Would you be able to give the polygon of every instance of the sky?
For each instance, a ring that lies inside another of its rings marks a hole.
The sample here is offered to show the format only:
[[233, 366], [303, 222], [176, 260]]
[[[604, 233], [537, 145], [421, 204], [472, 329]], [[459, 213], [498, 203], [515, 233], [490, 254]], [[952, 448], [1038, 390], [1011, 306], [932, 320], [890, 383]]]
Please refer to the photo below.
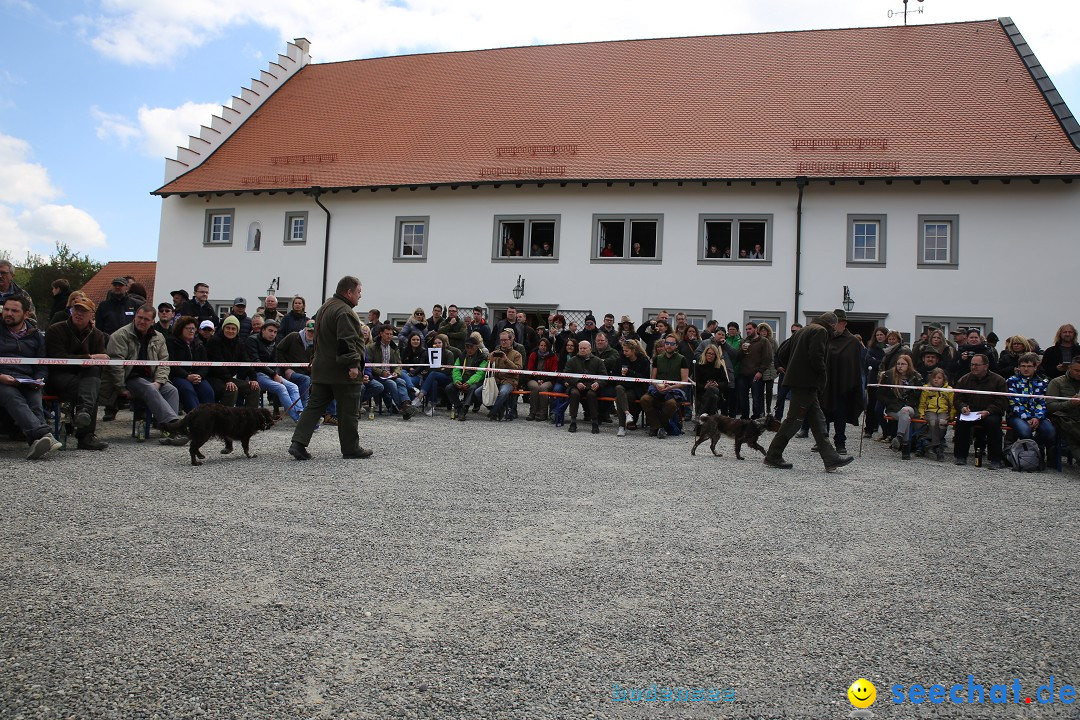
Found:
[[[314, 63], [445, 50], [465, 50], [553, 43], [890, 25], [902, 24], [903, 0], [666, 0], [544, 0], [197, 0], [0, 0], [0, 16], [6, 49], [0, 58], [0, 252], [19, 262], [30, 252], [48, 255], [60, 241], [98, 261], [156, 259], [161, 199], [149, 194], [163, 184], [164, 160], [214, 115], [296, 37], [309, 38]], [[1073, 112], [1080, 115], [1080, 3], [1075, 0], [910, 0], [909, 25], [1012, 17]]]

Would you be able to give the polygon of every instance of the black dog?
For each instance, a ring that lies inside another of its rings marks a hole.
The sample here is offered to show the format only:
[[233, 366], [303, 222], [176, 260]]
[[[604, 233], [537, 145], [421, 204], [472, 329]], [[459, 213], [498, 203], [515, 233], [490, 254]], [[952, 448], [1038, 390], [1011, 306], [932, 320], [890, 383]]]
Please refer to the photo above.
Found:
[[722, 436], [727, 435], [735, 440], [735, 455], [740, 460], [746, 459], [741, 456], [741, 447], [745, 444], [765, 455], [767, 451], [758, 444], [758, 439], [764, 431], [777, 432], [781, 424], [771, 413], [758, 420], [747, 420], [728, 417], [723, 415], [701, 415], [696, 424], [696, 440], [691, 451], [691, 455], [696, 455], [696, 447], [711, 438], [711, 449], [714, 455], [721, 456], [716, 450], [717, 443]]
[[258, 431], [271, 429], [275, 424], [271, 411], [264, 408], [228, 407], [214, 403], [200, 405], [184, 417], [178, 429], [190, 437], [190, 444], [189, 448], [192, 466], [198, 466], [205, 457], [200, 451], [201, 446], [214, 436], [221, 438], [225, 444], [222, 454], [232, 453], [234, 439], [241, 443], [245, 456], [252, 458], [256, 456], [250, 453], [249, 441]]

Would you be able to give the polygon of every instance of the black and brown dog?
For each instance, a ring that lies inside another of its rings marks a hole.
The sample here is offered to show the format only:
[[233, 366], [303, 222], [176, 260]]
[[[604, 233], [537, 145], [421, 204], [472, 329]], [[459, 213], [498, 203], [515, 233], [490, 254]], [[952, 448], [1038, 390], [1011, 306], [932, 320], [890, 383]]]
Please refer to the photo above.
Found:
[[221, 454], [227, 454], [233, 452], [233, 441], [239, 441], [246, 457], [253, 458], [249, 445], [251, 439], [258, 431], [271, 429], [275, 422], [269, 409], [262, 408], [230, 407], [214, 403], [201, 404], [180, 421], [179, 431], [189, 435], [190, 439], [189, 451], [192, 465], [198, 466], [205, 457], [199, 450], [211, 437], [217, 436], [226, 444]]
[[696, 455], [696, 448], [705, 441], [711, 439], [711, 450], [714, 455], [723, 456], [715, 450], [717, 443], [721, 437], [725, 435], [734, 439], [736, 457], [741, 460], [746, 459], [741, 456], [741, 447], [745, 444], [765, 455], [767, 451], [758, 443], [758, 439], [764, 431], [775, 432], [779, 430], [780, 423], [771, 413], [758, 420], [748, 420], [728, 417], [720, 414], [713, 415], [701, 415], [696, 422], [696, 440], [691, 451], [691, 455]]

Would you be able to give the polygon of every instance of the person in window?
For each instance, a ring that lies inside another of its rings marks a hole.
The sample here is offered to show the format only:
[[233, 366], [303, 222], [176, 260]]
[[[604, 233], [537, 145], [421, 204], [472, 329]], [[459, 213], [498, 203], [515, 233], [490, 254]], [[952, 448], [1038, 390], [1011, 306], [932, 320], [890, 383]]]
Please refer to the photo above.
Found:
[[739, 254], [739, 258], [742, 259], [748, 259], [748, 252], [744, 249], [740, 249]]
[[504, 239], [502, 254], [505, 257], [512, 257], [518, 254], [518, 250], [514, 238], [508, 237]]
[[634, 242], [632, 245], [631, 256], [634, 257], [643, 257], [641, 242]]
[[1007, 379], [1007, 391], [1024, 397], [1009, 397], [1008, 423], [1019, 439], [1029, 439], [1033, 437], [1045, 453], [1047, 448], [1053, 448], [1056, 443], [1056, 434], [1054, 426], [1048, 418], [1046, 402], [1044, 398], [1049, 381], [1037, 375], [1039, 364], [1039, 356], [1033, 353], [1025, 353], [1019, 358], [1016, 374]]
[[539, 254], [542, 256], [552, 256], [553, 253], [551, 243], [547, 241], [544, 241], [541, 246], [541, 250]]
[[755, 244], [753, 249], [749, 255], [749, 259], [758, 259], [762, 260], [765, 259], [763, 248], [761, 244]]
[[722, 257], [721, 252], [719, 248], [714, 242], [708, 245], [706, 253], [706, 258], [713, 259], [717, 259]]
[[600, 253], [600, 256], [608, 258], [617, 256], [610, 241], [606, 241], [604, 246]]

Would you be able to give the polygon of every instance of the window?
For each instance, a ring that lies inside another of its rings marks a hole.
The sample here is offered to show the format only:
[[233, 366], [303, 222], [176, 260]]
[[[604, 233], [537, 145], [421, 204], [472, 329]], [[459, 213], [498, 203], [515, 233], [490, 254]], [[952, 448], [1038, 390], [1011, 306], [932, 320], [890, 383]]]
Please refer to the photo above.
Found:
[[504, 261], [522, 261], [557, 262], [559, 249], [560, 215], [521, 216], [497, 215], [494, 220], [494, 229], [492, 255], [493, 260]]
[[773, 339], [779, 343], [783, 341], [789, 334], [790, 329], [787, 323], [787, 313], [783, 311], [774, 312], [766, 311], [744, 311], [743, 316], [743, 329], [749, 323], [753, 323], [757, 325], [765, 324], [770, 326], [773, 332]]
[[308, 211], [286, 212], [284, 239], [284, 244], [306, 244], [308, 219]]
[[940, 216], [918, 215], [919, 232], [917, 264], [919, 268], [937, 268], [956, 269], [958, 265], [958, 230], [959, 220], [957, 215], [944, 215]]
[[659, 215], [635, 215], [617, 216], [594, 215], [591, 260], [595, 262], [631, 262], [660, 263], [662, 255], [662, 232], [663, 218]]
[[749, 263], [772, 264], [771, 233], [773, 216], [769, 214], [728, 216], [702, 214], [699, 219], [698, 262], [704, 264]]
[[215, 209], [205, 211], [204, 245], [232, 245], [233, 231], [234, 209]]
[[394, 253], [393, 258], [395, 262], [425, 262], [427, 258], [429, 216], [396, 217], [396, 227]]
[[886, 215], [864, 215], [848, 214], [847, 219], [847, 267], [884, 267], [886, 258], [885, 251]]
[[660, 308], [645, 307], [642, 312], [642, 323], [646, 323], [655, 319], [658, 314], [662, 309], [668, 311], [672, 329], [674, 329], [678, 313], [684, 313], [688, 324], [695, 325], [699, 330], [703, 330], [708, 321], [713, 318], [712, 310], [698, 309]]

